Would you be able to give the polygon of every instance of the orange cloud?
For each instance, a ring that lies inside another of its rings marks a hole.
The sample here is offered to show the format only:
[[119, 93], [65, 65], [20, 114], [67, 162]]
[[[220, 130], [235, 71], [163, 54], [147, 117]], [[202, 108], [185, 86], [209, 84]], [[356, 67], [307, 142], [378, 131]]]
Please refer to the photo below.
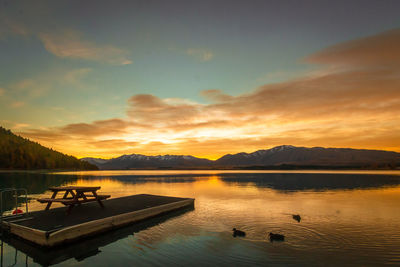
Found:
[[48, 51], [57, 56], [63, 58], [72, 58], [89, 60], [117, 65], [125, 65], [133, 63], [127, 56], [130, 52], [110, 45], [99, 45], [89, 41], [83, 40], [82, 36], [79, 32], [67, 30], [60, 34], [40, 33], [39, 37]]
[[70, 153], [79, 156], [116, 156], [122, 153], [163, 154], [190, 154], [204, 157], [215, 158], [226, 153], [243, 151], [247, 152], [276, 145], [287, 144], [310, 146], [349, 147], [400, 150], [400, 59], [400, 30], [396, 30], [337, 45], [309, 56], [306, 61], [326, 65], [323, 71], [311, 74], [286, 82], [264, 85], [249, 93], [236, 96], [228, 95], [217, 89], [203, 91], [202, 95], [212, 102], [208, 104], [202, 104], [182, 99], [162, 99], [152, 95], [135, 95], [129, 98], [126, 117], [88, 123], [73, 124], [54, 129], [25, 131], [23, 134], [46, 144], [51, 142], [64, 152], [68, 148]]
[[173, 101], [164, 100], [152, 95], [134, 95], [128, 101], [129, 107], [128, 114], [133, 121], [140, 123], [150, 123], [156, 126], [174, 125], [185, 122], [192, 121], [197, 117], [200, 116], [201, 111], [201, 105], [199, 104], [187, 103], [182, 100], [175, 101], [175, 103], [170, 103]]
[[372, 68], [395, 67], [400, 67], [400, 50], [398, 46], [400, 42], [400, 29], [396, 29], [390, 31], [384, 32], [380, 34], [343, 43], [333, 46], [318, 53], [313, 54], [306, 59], [309, 62], [314, 63], [348, 65]]
[[11, 107], [15, 108], [19, 108], [25, 105], [25, 102], [20, 101], [16, 101], [12, 103], [11, 102]]
[[90, 124], [84, 123], [70, 124], [65, 126], [60, 129], [63, 133], [70, 135], [77, 136], [97, 136], [106, 134], [109, 135], [114, 135], [123, 134], [128, 125], [126, 121], [119, 119], [108, 119], [110, 120], [96, 121]]
[[211, 89], [207, 90], [203, 90], [201, 93], [201, 95], [207, 99], [212, 101], [215, 102], [224, 102], [233, 100], [233, 97], [229, 95], [223, 93], [221, 90], [217, 89]]

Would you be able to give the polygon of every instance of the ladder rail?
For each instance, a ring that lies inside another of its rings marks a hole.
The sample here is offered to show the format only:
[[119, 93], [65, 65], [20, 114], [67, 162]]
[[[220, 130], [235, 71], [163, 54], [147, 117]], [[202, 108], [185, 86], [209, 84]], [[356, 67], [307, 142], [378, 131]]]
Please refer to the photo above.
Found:
[[17, 210], [18, 206], [18, 192], [22, 192], [21, 191], [25, 193], [25, 198], [26, 214], [28, 214], [29, 213], [28, 208], [28, 196], [27, 189], [23, 188], [5, 188], [1, 190], [0, 191], [0, 226], [2, 229], [3, 217], [4, 217], [3, 214], [3, 193], [8, 192], [14, 192], [15, 200], [15, 207]]

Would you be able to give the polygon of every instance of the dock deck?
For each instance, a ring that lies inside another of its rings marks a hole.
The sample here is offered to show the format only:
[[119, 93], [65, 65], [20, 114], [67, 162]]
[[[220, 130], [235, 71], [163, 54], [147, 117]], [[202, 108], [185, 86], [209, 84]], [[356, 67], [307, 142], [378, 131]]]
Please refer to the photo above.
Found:
[[20, 217], [17, 216], [8, 218], [3, 221], [3, 228], [10, 233], [42, 246], [53, 246], [67, 243], [87, 236], [92, 235], [146, 219], [175, 210], [194, 205], [194, 199], [161, 196], [143, 194], [110, 199], [103, 201], [105, 207], [101, 208], [96, 202], [88, 203], [75, 207], [71, 213], [67, 214], [67, 208], [64, 207], [47, 210], [31, 212], [27, 215]]

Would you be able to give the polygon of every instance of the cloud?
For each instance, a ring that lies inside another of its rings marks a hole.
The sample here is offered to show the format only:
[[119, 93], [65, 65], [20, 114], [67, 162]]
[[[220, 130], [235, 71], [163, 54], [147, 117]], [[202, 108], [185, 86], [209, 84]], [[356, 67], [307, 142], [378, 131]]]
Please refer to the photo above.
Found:
[[[55, 32], [49, 30], [46, 32], [40, 32], [28, 24], [9, 17], [0, 18], [0, 38], [4, 38], [9, 35], [32, 36], [37, 36], [43, 44], [46, 50], [58, 57], [62, 58], [79, 59], [94, 61], [114, 65], [125, 65], [132, 64], [132, 60], [128, 57], [130, 53], [128, 50], [123, 49], [110, 45], [101, 45], [85, 39], [82, 33], [76, 30], [66, 29]], [[43, 26], [39, 28], [49, 28]]]
[[128, 58], [129, 52], [125, 50], [109, 45], [99, 45], [84, 39], [83, 38], [82, 34], [76, 31], [68, 30], [61, 33], [41, 33], [38, 35], [47, 50], [58, 57], [63, 58], [83, 59], [116, 65], [123, 65], [132, 64], [132, 61]]
[[66, 134], [76, 136], [91, 136], [112, 135], [123, 134], [128, 125], [126, 121], [119, 119], [111, 119], [107, 120], [96, 121], [90, 124], [84, 123], [70, 124], [65, 126], [61, 128], [61, 131]]
[[14, 108], [20, 108], [24, 106], [28, 103], [32, 103], [47, 96], [60, 91], [65, 90], [71, 91], [72, 88], [78, 90], [91, 90], [91, 87], [82, 81], [92, 70], [89, 68], [79, 68], [81, 69], [76, 69], [48, 71], [43, 74], [36, 76], [22, 79], [18, 81], [7, 84], [6, 83], [4, 88], [0, 88], [0, 93], [2, 104], [6, 106], [10, 106]]
[[400, 50], [398, 46], [400, 42], [400, 29], [397, 29], [385, 32], [376, 35], [367, 37], [339, 44], [326, 49], [312, 55], [305, 60], [312, 63], [327, 64], [333, 64], [357, 66], [365, 66], [371, 68], [389, 67], [393, 66], [398, 68], [400, 65]]
[[5, 14], [0, 14], [0, 38], [3, 38], [8, 35], [20, 35], [25, 36], [29, 35], [29, 32], [26, 26], [21, 22], [19, 22], [4, 15]]
[[25, 102], [21, 101], [16, 101], [12, 103], [11, 102], [11, 107], [15, 108], [19, 108], [25, 105]]
[[123, 65], [132, 64], [132, 60], [129, 57], [130, 51], [117, 47], [111, 44], [100, 44], [92, 40], [88, 40], [85, 34], [74, 29], [70, 29], [63, 21], [56, 17], [57, 15], [53, 7], [44, 2], [39, 3], [35, 3], [28, 1], [22, 3], [15, 1], [8, 1], [7, 5], [0, 9], [0, 39], [4, 39], [10, 36], [17, 35], [26, 39], [31, 38], [38, 38], [43, 44], [46, 50], [58, 57], [62, 58], [88, 60], [107, 64], [118, 65]]
[[185, 53], [188, 55], [193, 57], [201, 62], [203, 62], [210, 61], [214, 56], [214, 54], [210, 51], [203, 49], [194, 48], [190, 48], [185, 51]]
[[[226, 94], [222, 91], [217, 89], [206, 90], [201, 93], [210, 102], [206, 104], [198, 103], [184, 99], [163, 99], [153, 95], [145, 94], [135, 95], [129, 98], [126, 118], [118, 118], [90, 123], [71, 124], [61, 127], [39, 131], [31, 130], [23, 133], [37, 140], [58, 145], [62, 150], [69, 149], [71, 154], [98, 155], [115, 155], [120, 152], [151, 154], [173, 153], [194, 155], [215, 158], [229, 152], [251, 151], [276, 145], [287, 144], [310, 146], [348, 147], [400, 150], [400, 63], [388, 59], [388, 49], [396, 60], [400, 52], [399, 30], [385, 33], [337, 45], [309, 56], [307, 61], [327, 66], [320, 70], [285, 82], [263, 85], [251, 92], [235, 96]], [[105, 140], [124, 140], [114, 142], [115, 147]], [[100, 141], [105, 141], [103, 148]]]
[[104, 149], [114, 149], [120, 147], [126, 148], [135, 147], [138, 145], [138, 142], [131, 142], [121, 139], [108, 139], [104, 140], [97, 140], [89, 142], [87, 142], [91, 145], [92, 145], [97, 148]]
[[25, 89], [31, 87], [35, 85], [35, 81], [32, 79], [24, 79], [20, 81], [19, 81], [16, 83], [15, 83], [14, 87], [21, 90], [21, 89]]
[[203, 90], [201, 93], [202, 96], [209, 100], [216, 102], [222, 102], [231, 101], [234, 97], [223, 93], [221, 90], [217, 89], [211, 89], [207, 90]]
[[30, 127], [32, 125], [25, 123], [16, 123], [13, 127], [14, 129], [18, 129]]
[[201, 109], [201, 104], [189, 104], [182, 100], [178, 103], [175, 99], [175, 103], [168, 103], [168, 100], [164, 100], [152, 95], [146, 94], [148, 95], [142, 94], [140, 95], [136, 95], [131, 97], [128, 101], [129, 106], [128, 113], [132, 120], [138, 123], [146, 123], [150, 122], [154, 124], [152, 125], [162, 126], [184, 122], [194, 119], [200, 115]]

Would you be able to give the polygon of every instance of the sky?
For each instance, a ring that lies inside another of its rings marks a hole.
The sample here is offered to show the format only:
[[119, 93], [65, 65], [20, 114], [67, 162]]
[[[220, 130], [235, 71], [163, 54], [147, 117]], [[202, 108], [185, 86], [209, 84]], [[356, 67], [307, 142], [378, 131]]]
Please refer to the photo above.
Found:
[[322, 0], [314, 1], [205, 1], [36, 1], [0, 0], [0, 125], [43, 145], [77, 157], [94, 157], [109, 158], [127, 154], [163, 155], [168, 154], [190, 155], [212, 159], [216, 159], [227, 153], [249, 152], [281, 145], [364, 148], [400, 151], [400, 1], [326, 1]]

